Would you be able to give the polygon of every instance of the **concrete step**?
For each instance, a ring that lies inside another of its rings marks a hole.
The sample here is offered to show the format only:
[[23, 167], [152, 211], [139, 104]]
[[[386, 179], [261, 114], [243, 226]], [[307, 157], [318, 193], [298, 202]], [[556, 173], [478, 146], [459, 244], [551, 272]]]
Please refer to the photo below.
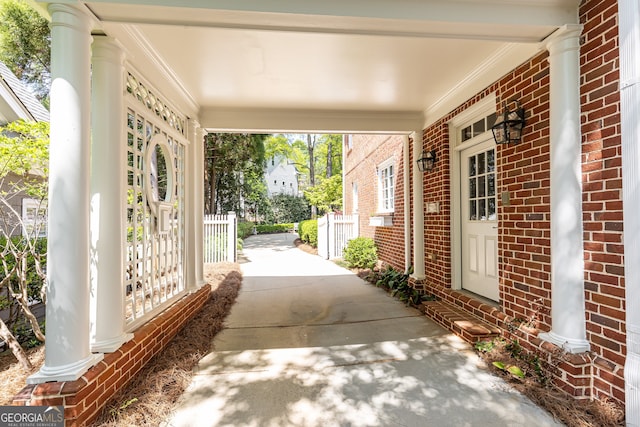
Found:
[[499, 336], [501, 332], [499, 328], [484, 321], [479, 319], [468, 312], [458, 307], [442, 301], [423, 301], [426, 315], [437, 323], [459, 336], [469, 343], [474, 343]]

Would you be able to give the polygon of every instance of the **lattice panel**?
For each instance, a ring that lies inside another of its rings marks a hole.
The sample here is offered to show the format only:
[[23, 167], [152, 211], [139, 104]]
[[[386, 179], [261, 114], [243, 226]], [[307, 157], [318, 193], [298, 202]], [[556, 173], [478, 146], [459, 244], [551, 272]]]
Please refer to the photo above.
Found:
[[[129, 102], [126, 114], [127, 161], [127, 236], [125, 256], [125, 309], [126, 321], [130, 328], [142, 323], [161, 307], [181, 294], [185, 290], [183, 270], [184, 259], [185, 177], [185, 148], [182, 139], [181, 130], [175, 127], [175, 122], [171, 123], [148, 109], [140, 108], [141, 103]], [[170, 226], [167, 232], [159, 232], [155, 217], [149, 207], [148, 195], [145, 190], [145, 152], [152, 138], [159, 133], [166, 139], [175, 157], [175, 202], [171, 205], [170, 216]], [[140, 100], [134, 91], [129, 91], [133, 99]]]

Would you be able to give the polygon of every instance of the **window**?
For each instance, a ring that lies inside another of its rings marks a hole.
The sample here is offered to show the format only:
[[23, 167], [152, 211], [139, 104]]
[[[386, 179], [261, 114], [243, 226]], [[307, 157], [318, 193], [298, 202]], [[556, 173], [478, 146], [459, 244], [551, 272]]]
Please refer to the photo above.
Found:
[[22, 234], [32, 237], [36, 237], [35, 234], [39, 237], [43, 237], [47, 235], [47, 207], [46, 202], [41, 202], [37, 200], [29, 198], [22, 198], [22, 215], [23, 227]]
[[464, 142], [489, 130], [495, 124], [497, 116], [496, 113], [493, 113], [465, 127], [460, 130], [460, 141]]
[[389, 159], [378, 166], [378, 211], [381, 213], [389, 213], [394, 211], [394, 188], [395, 180], [394, 159]]
[[493, 148], [469, 157], [468, 162], [469, 209], [469, 220], [474, 221], [496, 221], [496, 196], [495, 173], [495, 151]]

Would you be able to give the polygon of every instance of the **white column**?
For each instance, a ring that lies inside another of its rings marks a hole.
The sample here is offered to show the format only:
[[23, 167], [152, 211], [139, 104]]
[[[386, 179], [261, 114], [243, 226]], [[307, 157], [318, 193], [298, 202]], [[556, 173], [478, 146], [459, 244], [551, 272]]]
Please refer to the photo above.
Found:
[[198, 170], [197, 163], [199, 160], [196, 152], [198, 147], [197, 141], [200, 130], [199, 122], [189, 119], [187, 127], [189, 143], [187, 148], [186, 169], [187, 174], [186, 179], [186, 261], [185, 269], [187, 289], [191, 291], [200, 287], [198, 279], [198, 251], [202, 252], [203, 240], [198, 240], [197, 232], [199, 203], [197, 194], [198, 182], [201, 178], [198, 175]]
[[551, 172], [551, 234], [552, 328], [551, 332], [539, 335], [542, 339], [549, 341], [572, 353], [588, 351], [590, 347], [586, 337], [583, 243], [581, 149], [579, 62], [580, 37], [582, 25], [570, 25], [562, 28], [547, 41], [550, 66], [550, 120]]
[[409, 136], [404, 134], [403, 139], [403, 167], [404, 173], [403, 178], [404, 190], [403, 194], [404, 212], [404, 220], [405, 262], [405, 272], [409, 271], [411, 267], [411, 224], [410, 201], [410, 184], [411, 180], [410, 171], [411, 164], [410, 163], [410, 149]]
[[126, 234], [125, 217], [126, 219], [125, 190], [126, 161], [125, 144], [123, 137], [124, 116], [123, 97], [124, 90], [123, 79], [123, 51], [112, 38], [104, 36], [96, 36], [93, 43], [92, 72], [92, 134], [91, 157], [91, 293], [91, 351], [96, 352], [113, 352], [134, 335], [125, 333], [124, 290], [124, 242]]
[[621, 106], [622, 168], [623, 188], [625, 272], [627, 352], [624, 370], [627, 426], [640, 426], [640, 262], [640, 217], [637, 212], [640, 205], [640, 127], [638, 121], [640, 113], [640, 65], [637, 60], [640, 56], [640, 6], [636, 0], [619, 0], [620, 58]]
[[204, 140], [205, 134], [204, 130], [200, 128], [197, 133], [197, 136], [194, 142], [194, 147], [196, 164], [194, 168], [194, 173], [196, 173], [195, 192], [195, 196], [197, 201], [196, 206], [195, 219], [196, 223], [195, 232], [196, 240], [201, 243], [197, 246], [195, 255], [196, 261], [196, 277], [199, 285], [205, 284], [204, 273], [204, 249], [203, 245], [204, 239]]
[[46, 318], [47, 318], [45, 363], [41, 370], [27, 379], [28, 384], [33, 384], [51, 381], [74, 381], [101, 359], [103, 355], [94, 355], [90, 352], [89, 293], [89, 205], [90, 131], [90, 25], [88, 17], [76, 8], [61, 4], [50, 4], [51, 24], [51, 74], [52, 82], [50, 94], [51, 111], [49, 189], [47, 291]]
[[413, 162], [412, 166], [413, 174], [413, 199], [414, 203], [413, 218], [414, 263], [414, 271], [412, 276], [416, 279], [421, 280], [425, 278], [424, 251], [424, 202], [423, 173], [418, 169], [416, 160], [420, 158], [423, 150], [423, 131], [419, 130], [412, 134], [413, 142]]

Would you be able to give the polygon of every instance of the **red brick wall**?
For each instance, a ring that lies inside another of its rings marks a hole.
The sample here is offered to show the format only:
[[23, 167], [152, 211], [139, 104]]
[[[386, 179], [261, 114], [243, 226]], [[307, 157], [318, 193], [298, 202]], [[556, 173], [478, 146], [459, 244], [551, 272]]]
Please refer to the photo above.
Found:
[[[447, 122], [441, 121], [425, 130], [423, 136], [423, 149], [427, 151], [435, 149], [437, 159], [433, 171], [423, 172], [425, 236], [425, 270], [428, 282], [436, 285], [450, 287], [452, 278], [451, 269], [451, 234], [450, 221], [451, 209], [450, 186], [449, 131]], [[427, 213], [427, 206], [431, 203], [439, 203], [439, 213]]]
[[110, 398], [133, 378], [152, 357], [162, 350], [171, 340], [204, 305], [210, 294], [210, 285], [205, 285], [197, 291], [185, 296], [155, 318], [134, 332], [134, 337], [114, 353], [105, 354], [104, 359], [76, 381], [47, 383], [27, 386], [14, 398], [13, 405], [63, 405], [65, 409], [65, 423], [66, 427], [91, 425]]
[[[353, 214], [353, 196], [352, 185], [355, 181], [358, 186], [358, 212], [360, 216], [360, 235], [373, 238], [378, 246], [378, 258], [403, 272], [405, 266], [404, 223], [404, 194], [403, 137], [398, 135], [351, 135], [352, 147], [351, 151], [345, 145], [345, 179], [343, 184], [345, 189], [345, 203], [344, 210], [345, 214]], [[395, 174], [393, 226], [385, 227], [373, 227], [369, 225], [369, 218], [378, 212], [377, 166], [391, 157], [395, 158], [394, 168]]]
[[[526, 124], [523, 141], [519, 145], [498, 146], [496, 151], [498, 172], [499, 268], [501, 309], [509, 318], [528, 321], [541, 330], [547, 331], [551, 328], [550, 234], [549, 64], [547, 52], [543, 52], [514, 70], [425, 130], [424, 149], [436, 148], [439, 160], [436, 170], [423, 176], [425, 205], [432, 201], [440, 201], [440, 215], [425, 214], [425, 264], [427, 275], [427, 290], [451, 287], [450, 195], [448, 122], [459, 113], [491, 93], [496, 93], [498, 112], [503, 101], [519, 100], [526, 111]], [[585, 25], [581, 53], [581, 102], [585, 283], [587, 333], [592, 349], [593, 365], [580, 374], [573, 372], [559, 372], [558, 383], [575, 396], [597, 395], [611, 397], [624, 403], [624, 385], [622, 369], [625, 355], [624, 276], [622, 234], [621, 154], [619, 100], [617, 5], [614, 0], [588, 0], [580, 8], [580, 20]], [[539, 343], [530, 334], [523, 334], [524, 345], [531, 349], [539, 348]], [[503, 206], [499, 195], [504, 192], [509, 192], [510, 204]], [[593, 388], [585, 387], [581, 375], [593, 381]], [[434, 262], [429, 254], [437, 254]]]
[[602, 396], [611, 396], [624, 401], [624, 385], [622, 369], [626, 353], [623, 251], [623, 229], [621, 159], [619, 73], [619, 45], [617, 21], [617, 2], [613, 0], [591, 0], [583, 3], [580, 10], [580, 19], [584, 25], [581, 55], [582, 153], [586, 306], [587, 312], [587, 332], [592, 351], [596, 354], [594, 369], [594, 394]]

